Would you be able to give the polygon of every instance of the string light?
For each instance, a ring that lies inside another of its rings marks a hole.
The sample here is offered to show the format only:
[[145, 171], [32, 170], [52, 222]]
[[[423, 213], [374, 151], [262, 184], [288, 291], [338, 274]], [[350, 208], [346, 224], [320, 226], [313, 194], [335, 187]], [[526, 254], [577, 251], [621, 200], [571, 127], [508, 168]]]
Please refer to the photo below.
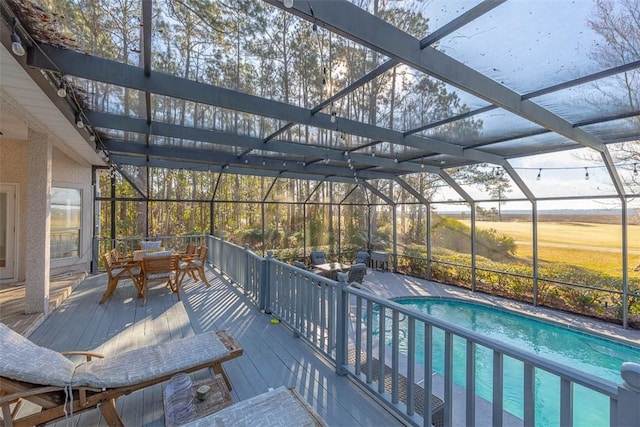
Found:
[[634, 175], [638, 175], [637, 165], [638, 164], [634, 163], [633, 172]]
[[536, 180], [540, 181], [541, 179], [541, 170], [542, 170], [540, 167], [538, 174], [536, 178]]
[[75, 123], [78, 129], [79, 128], [84, 128], [84, 123], [81, 116], [79, 112], [78, 112], [75, 117]]
[[589, 180], [589, 174], [588, 169], [589, 168], [585, 167], [585, 180]]
[[17, 19], [14, 18], [13, 23], [13, 27], [11, 35], [12, 47], [12, 51], [15, 55], [20, 57], [25, 55], [26, 52], [21, 39], [17, 32]]
[[62, 80], [57, 91], [57, 95], [61, 98], [65, 98], [67, 95], [66, 82], [63, 80]]
[[285, 8], [292, 8], [293, 6], [293, 0], [283, 0], [283, 4]]
[[331, 111], [331, 117], [330, 119], [331, 123], [336, 123], [337, 119], [337, 113], [335, 111]]

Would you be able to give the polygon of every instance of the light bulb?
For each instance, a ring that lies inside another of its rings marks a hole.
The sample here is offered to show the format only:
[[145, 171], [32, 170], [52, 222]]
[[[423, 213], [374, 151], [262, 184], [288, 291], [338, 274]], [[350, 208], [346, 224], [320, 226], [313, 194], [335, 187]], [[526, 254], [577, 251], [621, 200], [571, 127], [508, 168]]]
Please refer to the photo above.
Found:
[[540, 181], [541, 179], [541, 169], [539, 169], [539, 172], [536, 178], [536, 180]]
[[77, 128], [84, 128], [84, 124], [82, 119], [79, 113], [76, 116], [75, 125], [76, 123]]
[[293, 0], [283, 0], [283, 3], [286, 8], [290, 8], [293, 7]]
[[331, 117], [330, 119], [331, 123], [336, 123], [337, 119], [337, 115], [335, 111], [332, 111], [331, 113]]
[[24, 56], [26, 52], [19, 36], [16, 32], [14, 27], [14, 29], [11, 35], [12, 47], [12, 52], [17, 56]]
[[62, 80], [57, 91], [57, 95], [62, 98], [64, 98], [67, 96], [66, 83], [63, 81]]

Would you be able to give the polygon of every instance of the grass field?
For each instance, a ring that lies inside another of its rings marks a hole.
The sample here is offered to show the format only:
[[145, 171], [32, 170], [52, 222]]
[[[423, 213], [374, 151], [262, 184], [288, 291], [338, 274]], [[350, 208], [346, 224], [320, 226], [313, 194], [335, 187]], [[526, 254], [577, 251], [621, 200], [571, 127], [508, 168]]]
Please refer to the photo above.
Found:
[[[622, 275], [621, 226], [610, 224], [571, 222], [538, 222], [538, 253], [540, 262], [563, 262], [617, 276]], [[531, 259], [532, 231], [532, 225], [528, 222], [507, 221], [503, 222], [477, 221], [476, 225], [478, 229], [493, 229], [514, 239], [517, 243], [516, 257], [526, 259]], [[628, 225], [629, 273], [632, 277], [639, 277], [640, 273], [634, 272], [633, 268], [640, 264], [640, 225]]]

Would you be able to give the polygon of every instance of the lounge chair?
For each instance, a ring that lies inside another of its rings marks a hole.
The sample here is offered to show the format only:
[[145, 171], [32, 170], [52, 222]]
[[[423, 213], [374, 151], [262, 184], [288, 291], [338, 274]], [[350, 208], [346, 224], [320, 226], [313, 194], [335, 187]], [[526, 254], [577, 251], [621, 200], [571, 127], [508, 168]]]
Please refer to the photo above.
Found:
[[[5, 426], [30, 426], [48, 423], [98, 407], [109, 426], [123, 426], [115, 407], [115, 399], [140, 389], [166, 381], [178, 372], [188, 373], [208, 368], [223, 376], [229, 390], [231, 385], [222, 368], [221, 363], [244, 354], [243, 350], [235, 340], [224, 331], [211, 332], [156, 345], [136, 349], [107, 358], [93, 352], [77, 352], [61, 353], [37, 345], [4, 325], [0, 324], [0, 402]], [[19, 416], [15, 406], [20, 406], [24, 399], [42, 407], [42, 412]], [[86, 355], [87, 361], [77, 366], [64, 355]]]

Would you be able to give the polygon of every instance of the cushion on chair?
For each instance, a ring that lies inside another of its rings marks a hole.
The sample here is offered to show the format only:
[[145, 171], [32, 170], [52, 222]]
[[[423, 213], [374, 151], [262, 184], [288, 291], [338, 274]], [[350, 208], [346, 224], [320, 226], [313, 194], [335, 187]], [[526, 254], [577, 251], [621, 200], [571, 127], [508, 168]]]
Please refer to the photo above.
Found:
[[71, 382], [75, 366], [73, 362], [60, 353], [47, 348], [39, 346], [11, 329], [5, 325], [0, 323], [0, 375], [12, 379], [37, 384], [57, 386], [63, 387]]
[[175, 272], [171, 271], [172, 272], [166, 272], [147, 274], [146, 276], [148, 281], [149, 280], [161, 279], [165, 278], [173, 280], [175, 277]]
[[161, 241], [143, 241], [141, 242], [140, 243], [140, 249], [143, 250], [159, 250], [161, 247]]
[[175, 253], [171, 250], [167, 250], [165, 251], [150, 252], [143, 255], [146, 257], [159, 257], [170, 256], [174, 254]]
[[154, 379], [164, 375], [172, 375], [198, 365], [221, 358], [229, 354], [228, 349], [217, 336], [215, 331], [182, 339], [151, 346], [140, 348], [102, 359], [94, 359], [90, 362], [85, 362], [76, 368], [71, 383], [76, 386], [84, 386], [112, 388], [135, 384]]
[[323, 264], [326, 262], [326, 255], [324, 251], [312, 251], [310, 255], [310, 259], [311, 263], [312, 266], [316, 265]]

